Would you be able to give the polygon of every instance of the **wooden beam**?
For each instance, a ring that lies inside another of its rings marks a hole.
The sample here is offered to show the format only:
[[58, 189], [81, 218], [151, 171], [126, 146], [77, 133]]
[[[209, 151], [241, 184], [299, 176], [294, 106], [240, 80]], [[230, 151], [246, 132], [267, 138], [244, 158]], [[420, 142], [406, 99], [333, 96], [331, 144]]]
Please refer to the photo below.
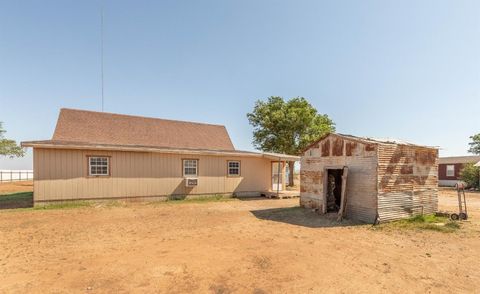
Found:
[[341, 202], [340, 209], [339, 209], [337, 221], [341, 221], [344, 217], [346, 208], [346, 203], [347, 199], [346, 190], [348, 174], [348, 167], [345, 166], [343, 169], [342, 179], [341, 196]]

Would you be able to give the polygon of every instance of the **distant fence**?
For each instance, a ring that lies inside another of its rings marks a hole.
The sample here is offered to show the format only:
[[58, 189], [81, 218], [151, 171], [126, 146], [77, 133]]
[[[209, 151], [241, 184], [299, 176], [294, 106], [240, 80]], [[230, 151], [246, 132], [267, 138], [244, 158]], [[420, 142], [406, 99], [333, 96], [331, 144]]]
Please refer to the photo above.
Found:
[[33, 180], [33, 170], [0, 170], [0, 182], [7, 182], [20, 181]]

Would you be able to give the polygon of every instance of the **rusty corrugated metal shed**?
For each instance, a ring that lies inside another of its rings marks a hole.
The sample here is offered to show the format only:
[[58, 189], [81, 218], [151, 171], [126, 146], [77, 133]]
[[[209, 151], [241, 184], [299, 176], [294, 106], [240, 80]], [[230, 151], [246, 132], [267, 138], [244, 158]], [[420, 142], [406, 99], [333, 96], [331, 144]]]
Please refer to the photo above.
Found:
[[434, 213], [437, 208], [437, 195], [438, 149], [434, 147], [422, 146], [398, 140], [388, 139], [377, 139], [338, 134], [329, 134], [309, 146], [303, 154], [301, 162], [301, 204], [307, 207], [318, 208], [325, 212], [326, 186], [327, 170], [344, 166], [349, 168], [349, 179], [347, 183], [347, 216], [356, 219], [368, 222], [372, 222], [376, 219], [383, 221], [398, 219], [410, 216], [416, 213]]

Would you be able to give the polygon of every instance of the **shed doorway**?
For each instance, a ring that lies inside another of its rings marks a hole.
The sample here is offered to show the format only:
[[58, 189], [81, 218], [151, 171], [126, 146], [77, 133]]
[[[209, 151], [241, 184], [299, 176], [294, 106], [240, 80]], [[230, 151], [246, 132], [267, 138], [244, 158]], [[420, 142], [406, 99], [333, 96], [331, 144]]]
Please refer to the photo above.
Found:
[[325, 213], [338, 213], [340, 209], [342, 201], [342, 188], [343, 182], [342, 177], [343, 173], [343, 169], [327, 169], [327, 178], [325, 190], [326, 192], [326, 209]]

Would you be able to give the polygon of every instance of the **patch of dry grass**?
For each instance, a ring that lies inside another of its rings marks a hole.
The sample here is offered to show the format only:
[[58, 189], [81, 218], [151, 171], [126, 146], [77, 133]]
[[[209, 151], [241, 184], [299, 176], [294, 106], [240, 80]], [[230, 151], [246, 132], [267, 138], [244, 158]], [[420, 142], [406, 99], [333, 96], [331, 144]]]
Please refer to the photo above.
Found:
[[446, 233], [451, 233], [456, 231], [460, 229], [461, 225], [457, 222], [452, 221], [445, 217], [438, 216], [432, 215], [418, 215], [407, 219], [396, 221], [386, 223], [378, 225], [372, 228], [383, 230], [381, 229], [394, 230], [402, 229], [413, 230], [428, 230], [441, 232]]

